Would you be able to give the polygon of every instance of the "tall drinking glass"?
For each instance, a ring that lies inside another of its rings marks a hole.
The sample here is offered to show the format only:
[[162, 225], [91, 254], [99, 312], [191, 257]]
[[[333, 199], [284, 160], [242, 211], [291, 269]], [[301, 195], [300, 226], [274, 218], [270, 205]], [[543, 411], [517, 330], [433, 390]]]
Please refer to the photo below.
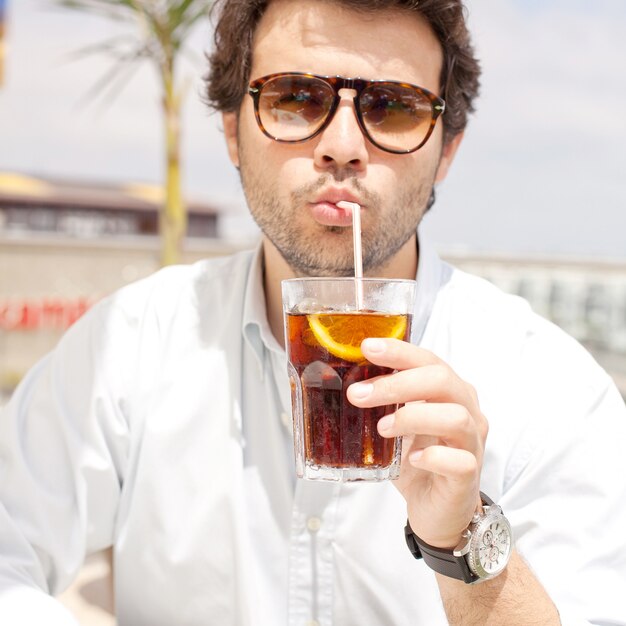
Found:
[[296, 470], [299, 477], [340, 481], [378, 481], [398, 478], [400, 468], [401, 439], [384, 439], [378, 434], [377, 423], [380, 418], [396, 409], [396, 405], [361, 409], [351, 404], [346, 397], [346, 389], [353, 383], [377, 376], [390, 373], [392, 369], [374, 365], [365, 359], [360, 348], [362, 340], [368, 337], [391, 337], [403, 340], [409, 340], [416, 281], [360, 278], [304, 278], [283, 281], [282, 289], [286, 344], [292, 400]]

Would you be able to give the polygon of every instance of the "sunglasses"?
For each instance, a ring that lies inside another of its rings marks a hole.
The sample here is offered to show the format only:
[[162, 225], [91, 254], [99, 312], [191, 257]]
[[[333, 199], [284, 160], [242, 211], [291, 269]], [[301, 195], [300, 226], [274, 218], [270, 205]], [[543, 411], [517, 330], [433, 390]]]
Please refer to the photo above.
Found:
[[326, 128], [333, 118], [341, 99], [339, 92], [342, 88], [356, 91], [354, 102], [357, 120], [363, 132], [370, 142], [382, 150], [396, 154], [412, 153], [422, 147], [433, 132], [437, 119], [445, 110], [445, 101], [424, 88], [407, 83], [385, 80], [369, 80], [336, 76], [320, 76], [308, 73], [292, 72], [271, 74], [257, 79], [249, 84], [248, 94], [253, 98], [256, 121], [262, 132], [271, 139], [281, 142], [294, 143], [306, 141], [316, 136]]

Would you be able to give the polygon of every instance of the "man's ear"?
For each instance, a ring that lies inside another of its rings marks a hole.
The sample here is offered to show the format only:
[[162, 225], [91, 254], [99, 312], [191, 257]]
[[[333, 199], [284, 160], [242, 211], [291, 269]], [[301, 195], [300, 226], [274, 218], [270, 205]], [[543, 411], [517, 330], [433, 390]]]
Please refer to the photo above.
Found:
[[441, 157], [435, 179], [435, 183], [438, 183], [444, 180], [454, 159], [456, 153], [460, 145], [464, 135], [462, 131], [454, 137], [448, 142], [443, 145]]
[[236, 112], [224, 112], [222, 115], [223, 128], [228, 152], [231, 161], [236, 168], [239, 168], [238, 143], [238, 120]]

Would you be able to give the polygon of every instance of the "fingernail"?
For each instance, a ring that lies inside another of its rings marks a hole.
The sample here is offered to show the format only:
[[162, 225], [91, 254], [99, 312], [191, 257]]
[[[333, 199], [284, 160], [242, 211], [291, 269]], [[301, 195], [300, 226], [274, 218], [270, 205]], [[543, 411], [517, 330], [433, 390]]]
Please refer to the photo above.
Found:
[[386, 431], [392, 428], [395, 422], [395, 413], [391, 413], [381, 418], [378, 422], [378, 431]]
[[412, 464], [417, 464], [423, 455], [423, 449], [419, 449], [421, 450], [416, 450], [410, 453], [409, 456], [409, 462]]
[[385, 343], [382, 339], [376, 338], [366, 338], [362, 343], [362, 347], [366, 348], [369, 352], [376, 353], [383, 353], [385, 350]]
[[351, 392], [353, 396], [357, 399], [364, 399], [371, 395], [374, 386], [370, 383], [356, 383], [352, 385]]

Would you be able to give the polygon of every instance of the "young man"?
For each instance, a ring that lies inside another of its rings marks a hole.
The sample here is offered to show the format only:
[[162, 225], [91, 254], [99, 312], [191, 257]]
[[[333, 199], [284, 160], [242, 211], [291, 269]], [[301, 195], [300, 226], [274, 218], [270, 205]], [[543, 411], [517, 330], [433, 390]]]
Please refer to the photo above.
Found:
[[[626, 586], [624, 511], [626, 480], [620, 457], [626, 431], [626, 409], [611, 380], [573, 340], [533, 314], [524, 302], [443, 264], [416, 232], [437, 183], [443, 180], [456, 152], [477, 85], [478, 71], [469, 46], [460, 2], [452, 0], [224, 0], [209, 77], [209, 99], [222, 112], [229, 153], [240, 174], [250, 208], [264, 234], [257, 252], [163, 271], [110, 297], [85, 316], [24, 380], [0, 421], [1, 495], [0, 623], [73, 623], [45, 593], [56, 593], [72, 580], [87, 552], [114, 545], [117, 614], [120, 625], [279, 624], [626, 624], [626, 613], [618, 593]], [[364, 264], [368, 276], [418, 277], [413, 342], [365, 340], [362, 350], [371, 361], [399, 371], [372, 384], [352, 385], [347, 397], [359, 407], [404, 403], [404, 407], [378, 424], [383, 436], [404, 435], [403, 467], [397, 484], [341, 485], [294, 479], [279, 281], [301, 275], [349, 275], [352, 271], [350, 214], [336, 205], [341, 199], [362, 205]], [[478, 535], [477, 525], [491, 500], [501, 505], [512, 526], [515, 549], [504, 571], [491, 579], [465, 556], [453, 553], [469, 529], [482, 540], [477, 553], [499, 563], [508, 539], [503, 515]]]

